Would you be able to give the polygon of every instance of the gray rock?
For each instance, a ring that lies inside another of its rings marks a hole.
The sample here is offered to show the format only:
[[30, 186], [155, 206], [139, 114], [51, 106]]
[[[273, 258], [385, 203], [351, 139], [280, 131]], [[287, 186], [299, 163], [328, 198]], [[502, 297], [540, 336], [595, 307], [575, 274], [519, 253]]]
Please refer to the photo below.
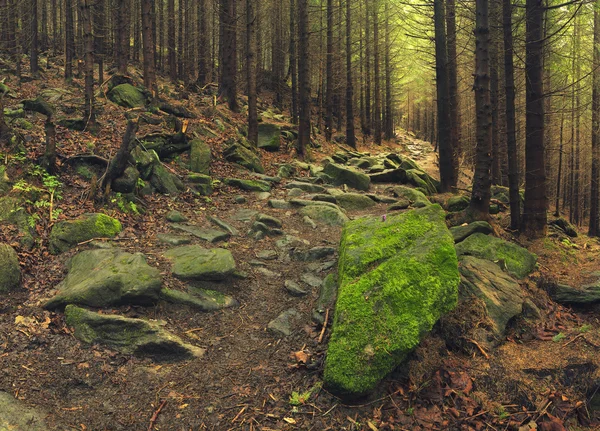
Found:
[[237, 221], [248, 222], [252, 221], [258, 213], [258, 211], [249, 209], [242, 209], [237, 211], [233, 214], [232, 219]]
[[301, 208], [300, 213], [302, 216], [306, 216], [319, 223], [331, 226], [342, 226], [349, 221], [348, 217], [338, 209], [327, 206], [317, 205], [312, 205]]
[[161, 242], [169, 245], [176, 246], [183, 245], [191, 243], [191, 238], [187, 236], [176, 235], [170, 234], [158, 234], [157, 239]]
[[393, 204], [397, 202], [397, 199], [392, 197], [382, 195], [370, 194], [365, 195], [367, 196], [374, 201], [378, 203]]
[[582, 305], [582, 306], [595, 304], [600, 302], [600, 279], [598, 282], [587, 285], [580, 288], [573, 287], [565, 284], [561, 284], [553, 283], [547, 288], [549, 296], [556, 302], [567, 305]]
[[177, 223], [184, 222], [188, 221], [187, 217], [186, 217], [178, 211], [174, 210], [173, 210], [169, 212], [168, 212], [166, 216], [167, 221]]
[[85, 214], [78, 219], [58, 222], [54, 225], [50, 234], [49, 243], [49, 249], [52, 254], [58, 254], [71, 248], [82, 242], [97, 238], [111, 238], [117, 235], [122, 229], [121, 223], [117, 220], [104, 214], [95, 213], [93, 214]]
[[316, 229], [317, 228], [317, 224], [309, 217], [308, 216], [304, 216], [303, 218], [303, 222], [312, 228], [312, 229]]
[[111, 188], [116, 192], [125, 194], [134, 192], [136, 188], [140, 174], [136, 168], [132, 166], [128, 166], [125, 170], [122, 176], [116, 179], [112, 183]]
[[125, 108], [139, 108], [145, 106], [147, 99], [144, 93], [137, 88], [130, 84], [125, 83], [116, 86], [110, 90], [107, 96], [109, 100]]
[[230, 251], [218, 248], [212, 249], [206, 249], [196, 245], [189, 245], [172, 249], [163, 254], [165, 257], [172, 261], [172, 271], [175, 276], [181, 279], [201, 280], [210, 281], [220, 281], [225, 279], [236, 271], [236, 264]]
[[373, 173], [368, 175], [372, 183], [406, 183], [406, 171], [401, 168], [394, 168], [396, 169], [385, 170], [381, 172]]
[[151, 184], [159, 193], [169, 195], [177, 195], [181, 191], [185, 189], [185, 187], [180, 179], [167, 170], [162, 164], [156, 164], [153, 169], [153, 173], [150, 179]]
[[296, 168], [293, 166], [289, 164], [284, 164], [279, 167], [278, 171], [277, 176], [283, 178], [289, 178], [295, 175], [296, 173]]
[[422, 191], [412, 188], [405, 186], [395, 186], [390, 189], [395, 196], [409, 201], [411, 206], [416, 208], [420, 208], [431, 204], [431, 203]]
[[293, 247], [296, 247], [309, 244], [308, 243], [308, 241], [302, 239], [292, 235], [286, 235], [285, 237], [276, 241], [276, 246], [281, 249], [285, 249]]
[[315, 323], [324, 324], [326, 312], [329, 308], [330, 312], [330, 316], [336, 301], [337, 293], [337, 277], [333, 274], [329, 274], [323, 281], [320, 288], [319, 295], [312, 313], [312, 319]]
[[273, 152], [279, 151], [280, 147], [280, 142], [281, 130], [279, 126], [271, 123], [261, 122], [258, 126], [258, 148], [262, 149], [266, 151]]
[[323, 282], [323, 280], [319, 277], [312, 273], [303, 273], [301, 276], [301, 281], [314, 288], [317, 288], [321, 286]]
[[578, 235], [577, 231], [574, 226], [570, 223], [565, 219], [565, 218], [561, 217], [557, 219], [550, 222], [550, 225], [556, 226], [557, 227], [563, 231], [564, 233], [570, 237], [577, 237]]
[[225, 241], [232, 235], [228, 232], [224, 232], [219, 230], [209, 228], [205, 228], [193, 225], [185, 224], [172, 224], [170, 227], [173, 229], [189, 233], [196, 237], [208, 242], [213, 243]]
[[205, 142], [200, 139], [193, 139], [190, 143], [190, 171], [206, 175], [210, 174], [210, 167], [212, 159], [211, 149]]
[[199, 173], [192, 174], [188, 174], [186, 179], [190, 182], [195, 185], [195, 187], [202, 195], [207, 196], [213, 194], [213, 181], [210, 176]]
[[268, 324], [267, 328], [271, 334], [277, 337], [286, 337], [292, 334], [295, 329], [296, 329], [302, 318], [301, 314], [297, 310], [293, 309], [288, 309], [282, 313]]
[[404, 210], [410, 207], [411, 204], [409, 200], [404, 199], [400, 199], [395, 203], [389, 206], [387, 210], [389, 212]]
[[6, 293], [19, 287], [21, 280], [21, 271], [17, 254], [13, 248], [9, 244], [0, 243], [0, 293]]
[[227, 178], [224, 180], [224, 184], [244, 190], [249, 191], [268, 192], [271, 188], [271, 184], [268, 182], [260, 180], [249, 180], [233, 178]]
[[290, 295], [298, 297], [305, 296], [308, 292], [305, 290], [301, 288], [299, 284], [291, 280], [287, 280], [284, 282], [284, 286], [286, 290]]
[[258, 273], [268, 278], [276, 278], [281, 277], [281, 274], [268, 269], [264, 267], [258, 267], [254, 270]]
[[257, 199], [262, 200], [267, 200], [271, 197], [271, 193], [269, 192], [256, 192], [256, 195]]
[[293, 188], [288, 190], [287, 195], [288, 197], [292, 198], [301, 196], [305, 193], [302, 189], [298, 188]]
[[114, 315], [99, 314], [69, 304], [65, 310], [66, 324], [74, 328], [74, 336], [81, 341], [91, 344], [96, 343], [106, 345], [123, 353], [144, 356], [149, 356], [157, 360], [174, 360], [189, 359], [204, 356], [205, 350], [183, 342], [180, 338], [163, 329], [161, 323], [138, 319], [127, 318]]
[[329, 202], [321, 201], [316, 201], [300, 199], [292, 199], [288, 202], [292, 205], [297, 207], [316, 206], [326, 206], [335, 209], [340, 210], [339, 206], [335, 204]]
[[271, 208], [278, 209], [289, 209], [291, 208], [291, 204], [284, 200], [272, 199], [268, 200], [268, 204]]
[[274, 250], [262, 250], [257, 253], [257, 257], [260, 259], [267, 260], [276, 260], [278, 257], [278, 253]]
[[148, 265], [145, 258], [141, 253], [131, 254], [118, 249], [99, 249], [84, 251], [74, 256], [68, 263], [68, 275], [57, 287], [59, 293], [43, 306], [48, 309], [60, 308], [70, 304], [85, 305], [95, 307], [103, 307], [124, 304], [138, 304], [147, 305], [155, 303], [158, 299], [162, 281], [159, 270]]
[[333, 184], [337, 186], [345, 184], [358, 190], [367, 191], [371, 181], [369, 177], [365, 174], [349, 168], [334, 163], [330, 163], [325, 166], [323, 172], [333, 178]]
[[335, 249], [332, 247], [314, 247], [308, 250], [295, 250], [291, 257], [295, 260], [304, 261], [314, 261], [319, 260], [332, 255], [335, 253]]
[[216, 291], [206, 289], [196, 288], [190, 291], [190, 293], [164, 288], [161, 292], [161, 299], [173, 304], [186, 305], [205, 312], [214, 311], [239, 305], [239, 303], [233, 298]]
[[226, 160], [240, 165], [251, 171], [260, 173], [264, 173], [264, 168], [261, 163], [259, 156], [241, 143], [234, 143], [225, 149], [223, 154]]
[[449, 198], [446, 204], [446, 209], [451, 212], [458, 212], [463, 210], [469, 207], [470, 203], [470, 197], [462, 195], [456, 195], [458, 196], [453, 196]]
[[478, 221], [462, 226], [458, 226], [450, 228], [450, 231], [454, 239], [455, 243], [461, 242], [471, 235], [475, 233], [489, 234], [493, 233], [493, 229], [491, 225], [487, 222], [483, 221]]
[[285, 189], [299, 189], [305, 192], [310, 193], [321, 193], [325, 192], [325, 188], [319, 185], [306, 182], [295, 181], [290, 183], [286, 184]]
[[17, 431], [21, 430], [34, 431], [47, 431], [48, 428], [45, 422], [45, 418], [46, 414], [35, 408], [27, 406], [21, 401], [17, 399], [11, 394], [0, 391], [0, 430], [5, 431]]
[[375, 206], [375, 202], [367, 196], [356, 193], [345, 193], [347, 194], [340, 195], [336, 198], [339, 206], [347, 210], [361, 210], [369, 208]]
[[251, 173], [251, 176], [258, 179], [269, 182], [277, 184], [281, 182], [282, 178], [278, 176], [269, 176], [264, 174], [256, 173]]
[[234, 202], [237, 204], [243, 204], [247, 203], [247, 198], [241, 195], [238, 195], [234, 197]]
[[235, 236], [239, 235], [239, 231], [235, 228], [229, 224], [215, 216], [208, 215], [207, 218], [209, 221], [218, 227], [222, 228], [233, 236]]
[[279, 219], [275, 217], [265, 214], [262, 213], [257, 215], [257, 221], [266, 225], [273, 228], [281, 228], [282, 226], [282, 221]]
[[330, 194], [317, 194], [312, 197], [312, 200], [315, 201], [327, 202], [331, 203], [336, 204], [338, 203], [336, 197]]

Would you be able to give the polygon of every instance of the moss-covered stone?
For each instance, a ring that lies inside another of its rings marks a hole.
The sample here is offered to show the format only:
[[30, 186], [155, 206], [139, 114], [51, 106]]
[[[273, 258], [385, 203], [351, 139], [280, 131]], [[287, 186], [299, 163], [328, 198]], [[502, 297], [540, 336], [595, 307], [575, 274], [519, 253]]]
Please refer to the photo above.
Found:
[[395, 197], [403, 199], [408, 200], [412, 206], [416, 208], [420, 208], [431, 204], [431, 203], [422, 191], [412, 188], [405, 186], [396, 186], [390, 189]]
[[19, 199], [11, 196], [0, 197], [0, 223], [6, 223], [14, 225], [18, 228], [19, 232], [18, 240], [21, 246], [26, 249], [31, 249], [35, 242], [31, 229], [28, 223], [28, 216]]
[[177, 195], [181, 191], [185, 189], [185, 187], [179, 178], [170, 172], [161, 164], [156, 164], [153, 168], [153, 173], [150, 179], [151, 185], [160, 193], [172, 196]]
[[345, 225], [341, 240], [338, 279], [339, 287], [332, 334], [329, 345], [324, 373], [324, 382], [328, 389], [341, 396], [356, 397], [368, 393], [390, 372], [405, 359], [408, 353], [418, 345], [421, 339], [433, 326], [441, 315], [456, 307], [459, 277], [453, 240], [445, 224], [445, 213], [439, 205], [432, 205], [424, 208], [389, 216], [383, 223], [380, 217], [362, 218]]
[[0, 391], [0, 431], [17, 431], [21, 430], [34, 431], [46, 431], [50, 428], [47, 427], [44, 419], [46, 415], [44, 412], [37, 410], [26, 405], [12, 394]]
[[310, 205], [303, 207], [300, 211], [301, 216], [307, 216], [311, 219], [319, 223], [331, 226], [342, 226], [349, 221], [348, 217], [336, 206], [332, 204], [334, 206], [322, 205], [325, 204], [330, 204], [327, 202], [309, 201], [320, 205]]
[[446, 204], [446, 209], [451, 212], [458, 212], [463, 210], [469, 207], [470, 201], [469, 196], [460, 195], [456, 195], [458, 196], [453, 196], [449, 198]]
[[140, 319], [125, 318], [120, 316], [100, 314], [72, 305], [68, 305], [65, 310], [66, 324], [74, 328], [74, 337], [86, 343], [99, 343], [108, 346], [126, 354], [133, 354], [141, 356], [150, 356], [157, 360], [176, 360], [202, 356], [206, 352], [202, 349], [185, 343], [178, 337], [163, 329], [164, 322], [153, 322]]
[[450, 231], [455, 241], [455, 243], [459, 243], [471, 235], [476, 233], [489, 234], [493, 233], [493, 229], [491, 225], [485, 221], [478, 221], [462, 226], [451, 227]]
[[227, 147], [223, 154], [226, 160], [237, 164], [251, 171], [260, 173], [264, 173], [264, 168], [258, 155], [250, 149], [238, 142], [239, 143], [234, 143]]
[[161, 298], [170, 303], [190, 306], [201, 311], [209, 312], [231, 307], [237, 306], [239, 303], [233, 298], [216, 291], [205, 289], [196, 288], [190, 291], [190, 293], [164, 288], [161, 292]]
[[533, 271], [536, 264], [537, 256], [526, 249], [517, 245], [498, 238], [479, 233], [475, 233], [456, 245], [456, 252], [458, 256], [469, 255], [477, 257], [498, 263], [501, 267], [517, 277], [522, 279]]
[[140, 174], [136, 168], [132, 166], [128, 166], [125, 170], [122, 176], [114, 180], [112, 184], [112, 189], [116, 192], [125, 194], [134, 192], [137, 186]]
[[14, 249], [9, 244], [0, 243], [0, 293], [4, 293], [15, 289], [19, 287], [21, 279], [21, 272], [19, 264], [18, 256]]
[[172, 269], [173, 274], [179, 278], [184, 279], [215, 281], [223, 280], [234, 273], [236, 269], [235, 261], [230, 251], [218, 248], [210, 249], [206, 249], [196, 245], [191, 245], [174, 248], [168, 251], [163, 255], [173, 262]]
[[437, 189], [433, 179], [426, 173], [417, 169], [410, 169], [406, 171], [406, 179], [407, 183], [412, 185], [427, 195], [432, 195], [437, 193]]
[[210, 166], [212, 159], [212, 155], [210, 147], [202, 140], [198, 139], [193, 139], [195, 140], [190, 141], [190, 170], [193, 172], [208, 175], [210, 172]]
[[270, 123], [263, 123], [265, 122], [259, 124], [258, 129], [258, 148], [262, 149], [266, 151], [274, 152], [279, 151], [280, 147], [280, 141], [281, 131], [280, 127], [274, 124]]
[[108, 99], [117, 104], [123, 107], [130, 108], [135, 108], [144, 107], [146, 103], [146, 97], [142, 91], [130, 84], [125, 83], [115, 86], [107, 95]]
[[94, 213], [90, 214], [85, 214], [80, 218], [73, 220], [59, 222], [54, 225], [50, 234], [49, 243], [49, 249], [52, 254], [58, 254], [67, 250], [82, 242], [95, 238], [111, 238], [117, 235], [122, 229], [121, 223], [116, 219], [101, 213]]
[[69, 272], [64, 280], [57, 286], [58, 294], [46, 303], [45, 307], [49, 309], [61, 308], [68, 304], [76, 304], [97, 307], [111, 306], [122, 304], [135, 304], [148, 305], [157, 302], [162, 281], [159, 270], [148, 265], [144, 256], [139, 253], [133, 254], [124, 252], [116, 248], [106, 249], [86, 250], [76, 255], [69, 261], [68, 268]]
[[347, 193], [339, 195], [335, 198], [337, 201], [338, 205], [346, 210], [361, 210], [373, 207], [376, 204], [374, 200], [364, 195], [356, 193]]
[[327, 309], [332, 310], [335, 304], [337, 293], [337, 278], [335, 274], [329, 274], [323, 281], [320, 288], [319, 295], [312, 313], [312, 320], [319, 324], [323, 324], [324, 322]]
[[323, 172], [331, 177], [334, 185], [341, 185], [345, 184], [358, 190], [367, 191], [369, 188], [371, 180], [366, 174], [357, 171], [334, 163], [329, 163], [324, 167]]
[[251, 180], [232, 178], [228, 178], [224, 180], [224, 184], [234, 187], [236, 187], [242, 190], [250, 191], [267, 192], [271, 190], [271, 185], [269, 182], [261, 180]]

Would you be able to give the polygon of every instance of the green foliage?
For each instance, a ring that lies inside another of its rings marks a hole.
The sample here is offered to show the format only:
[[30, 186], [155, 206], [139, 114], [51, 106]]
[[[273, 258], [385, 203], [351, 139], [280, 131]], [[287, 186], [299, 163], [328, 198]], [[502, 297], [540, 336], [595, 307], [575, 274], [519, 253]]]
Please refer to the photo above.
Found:
[[322, 382], [319, 381], [311, 388], [304, 392], [293, 391], [289, 398], [289, 404], [293, 406], [298, 406], [306, 404], [306, 403], [314, 393], [319, 391], [322, 386]]
[[140, 214], [138, 207], [135, 203], [128, 200], [120, 193], [116, 193], [112, 199], [111, 198], [111, 203], [115, 204], [121, 212], [126, 213], [133, 213], [135, 216]]
[[553, 337], [552, 336], [552, 341], [555, 342], [559, 342], [567, 337], [566, 336], [564, 333], [560, 332]]

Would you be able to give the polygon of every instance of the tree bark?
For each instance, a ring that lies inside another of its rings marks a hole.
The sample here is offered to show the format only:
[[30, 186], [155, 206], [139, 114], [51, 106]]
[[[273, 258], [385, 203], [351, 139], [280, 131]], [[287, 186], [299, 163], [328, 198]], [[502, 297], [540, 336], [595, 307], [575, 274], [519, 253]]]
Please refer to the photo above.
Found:
[[600, 0], [596, 0], [594, 7], [594, 27], [592, 80], [593, 78], [592, 91], [592, 156], [591, 179], [590, 213], [589, 228], [588, 232], [590, 236], [600, 236], [600, 207], [599, 203], [600, 199]]
[[392, 90], [391, 77], [392, 73], [391, 60], [391, 47], [389, 11], [389, 0], [385, 0], [385, 85], [386, 89], [385, 106], [385, 115], [384, 134], [386, 140], [392, 140], [395, 134], [394, 131], [392, 105]]
[[65, 0], [65, 70], [65, 79], [68, 80], [72, 79], [73, 75], [72, 65], [75, 53], [74, 30], [73, 7], [72, 0]]
[[225, 97], [228, 103], [230, 111], [238, 112], [236, 80], [237, 69], [236, 26], [235, 0], [220, 0], [220, 71], [219, 90], [220, 96]]
[[30, 13], [30, 36], [31, 40], [30, 47], [30, 72], [33, 77], [38, 77], [39, 75], [38, 53], [39, 49], [38, 36], [38, 0], [31, 0], [30, 5], [31, 8]]
[[253, 0], [246, 0], [246, 38], [247, 66], [246, 73], [248, 93], [248, 138], [254, 145], [258, 145], [258, 120], [257, 105], [256, 82], [256, 70], [255, 47], [254, 43], [255, 37], [255, 19], [253, 7]]
[[144, 79], [144, 84], [146, 88], [152, 92], [153, 97], [158, 97], [158, 90], [156, 82], [155, 69], [155, 53], [152, 11], [152, 0], [142, 0], [141, 6], [142, 28], [143, 57]]
[[197, 86], [202, 87], [208, 83], [209, 46], [207, 11], [207, 0], [198, 0], [198, 23], [199, 35], [198, 58], [198, 73]]
[[367, 135], [371, 134], [372, 119], [371, 110], [371, 55], [370, 32], [370, 0], [365, 0], [365, 63], [366, 77], [365, 100], [365, 127], [363, 130], [363, 134]]
[[105, 175], [102, 181], [102, 191], [107, 190], [108, 187], [112, 185], [112, 182], [123, 174], [127, 166], [130, 154], [137, 144], [136, 135], [139, 126], [137, 121], [133, 120], [128, 120], [127, 128], [120, 147], [117, 153], [110, 161]]
[[297, 152], [300, 157], [304, 157], [307, 149], [310, 143], [311, 130], [310, 87], [309, 54], [309, 25], [308, 4], [309, 0], [298, 0], [298, 24], [299, 46], [299, 58], [305, 59], [299, 63], [299, 134], [297, 144]]
[[381, 86], [380, 63], [380, 52], [379, 29], [379, 0], [372, 0], [373, 26], [373, 31], [374, 77], [374, 105], [373, 120], [374, 140], [377, 145], [381, 145], [382, 141], [381, 106]]
[[291, 82], [292, 86], [291, 91], [292, 102], [291, 111], [292, 123], [297, 125], [298, 119], [298, 80], [297, 71], [298, 67], [297, 44], [297, 39], [296, 22], [295, 18], [296, 12], [296, 4], [295, 0], [290, 0], [290, 66]]
[[352, 32], [351, 23], [352, 19], [351, 10], [351, 0], [346, 0], [346, 72], [347, 70], [346, 79], [346, 143], [351, 147], [356, 149], [356, 141], [354, 121], [354, 92], [353, 85], [352, 62]]
[[87, 126], [94, 127], [96, 121], [95, 117], [94, 102], [94, 41], [92, 29], [92, 21], [91, 8], [88, 0], [80, 0], [80, 17], [82, 20], [84, 50], [85, 72], [85, 99], [84, 118]]
[[177, 64], [176, 41], [175, 16], [175, 0], [168, 0], [167, 7], [167, 21], [168, 31], [167, 38], [168, 52], [169, 74], [170, 79], [174, 82], [177, 78]]
[[334, 55], [333, 48], [333, 0], [327, 0], [327, 8], [326, 12], [327, 20], [327, 31], [326, 54], [326, 92], [325, 101], [326, 112], [325, 121], [325, 137], [328, 142], [332, 140], [333, 122], [334, 97], [333, 92], [334, 88], [333, 77], [333, 59]]

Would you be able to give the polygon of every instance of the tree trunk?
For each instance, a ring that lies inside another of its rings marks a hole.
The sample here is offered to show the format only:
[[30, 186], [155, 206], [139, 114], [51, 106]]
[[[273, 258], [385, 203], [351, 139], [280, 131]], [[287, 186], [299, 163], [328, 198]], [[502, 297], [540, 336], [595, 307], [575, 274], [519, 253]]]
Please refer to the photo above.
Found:
[[118, 21], [116, 30], [118, 50], [117, 57], [117, 63], [118, 73], [123, 75], [127, 74], [130, 46], [130, 0], [124, 0], [120, 5], [117, 12]]
[[184, 49], [185, 51], [184, 42], [184, 0], [178, 0], [178, 22], [177, 31], [178, 35], [177, 42], [177, 67], [178, 73], [177, 78], [181, 79], [185, 81], [186, 72], [185, 68], [184, 57]]
[[65, 79], [70, 81], [73, 77], [72, 65], [75, 53], [74, 30], [73, 7], [72, 0], [65, 0], [65, 72]]
[[91, 8], [88, 0], [80, 0], [80, 16], [82, 23], [84, 49], [85, 73], [85, 99], [84, 118], [87, 126], [94, 128], [95, 123], [94, 100], [94, 41], [92, 29], [92, 19]]
[[197, 86], [202, 87], [208, 83], [209, 46], [207, 11], [207, 0], [199, 0], [198, 5], [198, 23], [199, 35], [198, 58], [198, 73]]
[[115, 156], [110, 160], [108, 168], [102, 181], [101, 187], [103, 191], [108, 191], [108, 189], [114, 180], [122, 176], [127, 166], [130, 154], [137, 144], [136, 135], [139, 126], [137, 121], [129, 120], [127, 126], [127, 128], [120, 147]]
[[144, 80], [145, 87], [152, 92], [153, 97], [158, 97], [158, 90], [156, 82], [155, 69], [155, 52], [153, 27], [152, 6], [152, 0], [142, 0], [141, 8], [142, 26], [143, 56]]
[[93, 21], [94, 25], [94, 33], [95, 39], [94, 44], [95, 46], [94, 51], [97, 63], [98, 63], [98, 80], [101, 85], [104, 81], [104, 66], [105, 42], [106, 34], [105, 30], [106, 26], [106, 7], [105, 0], [97, 0], [94, 9], [94, 17]]
[[[490, 86], [491, 118], [491, 149], [492, 155], [491, 178], [492, 184], [498, 185], [502, 183], [502, 178], [500, 154], [499, 133], [499, 69], [497, 29], [493, 28], [490, 31], [490, 45], [489, 49], [490, 71]], [[490, 0], [490, 14], [492, 23], [498, 22], [498, 13], [497, 0]]]
[[174, 82], [177, 78], [177, 64], [176, 41], [175, 14], [175, 0], [168, 0], [167, 7], [167, 19], [168, 33], [167, 38], [168, 52], [169, 74], [170, 79]]
[[365, 57], [366, 82], [365, 97], [365, 127], [363, 130], [363, 134], [367, 135], [371, 134], [372, 119], [371, 112], [371, 55], [370, 32], [370, 1], [374, 0], [365, 0]]
[[225, 97], [228, 102], [230, 111], [238, 112], [236, 81], [237, 66], [236, 27], [235, 0], [220, 0], [220, 33], [221, 37], [220, 44], [220, 71], [219, 90], [220, 96]]
[[31, 0], [30, 4], [31, 6], [30, 25], [30, 36], [31, 40], [30, 47], [30, 72], [33, 77], [39, 77], [38, 53], [39, 49], [38, 44], [38, 0]]
[[561, 185], [563, 162], [564, 136], [564, 105], [561, 114], [560, 130], [559, 143], [559, 153], [558, 168], [556, 184], [555, 214], [556, 218], [560, 216], [560, 203]]
[[526, 75], [526, 169], [525, 188], [525, 203], [521, 231], [530, 238], [537, 238], [542, 237], [546, 234], [547, 226], [547, 206], [545, 160], [544, 137], [544, 115], [542, 69], [543, 28], [544, 10], [541, 0], [526, 0], [526, 59], [525, 63]]
[[599, 203], [600, 199], [600, 0], [596, 0], [594, 7], [594, 29], [593, 52], [593, 60], [592, 115], [592, 156], [591, 179], [590, 213], [589, 228], [589, 236], [600, 236], [600, 207]]
[[297, 77], [298, 60], [296, 51], [297, 41], [297, 35], [295, 18], [296, 8], [295, 0], [290, 0], [290, 66], [291, 82], [292, 86], [291, 90], [292, 102], [291, 111], [292, 123], [297, 125], [298, 117], [298, 75]]
[[470, 211], [476, 219], [489, 219], [490, 192], [491, 182], [490, 178], [492, 141], [492, 110], [490, 98], [490, 59], [489, 46], [490, 38], [488, 9], [490, 0], [476, 0], [476, 25], [475, 29], [476, 47], [475, 51], [476, 61], [475, 80], [474, 85], [476, 110], [477, 132], [476, 162], [470, 206]]
[[304, 157], [310, 142], [311, 133], [310, 84], [310, 80], [309, 61], [305, 61], [309, 58], [309, 25], [308, 6], [309, 0], [298, 0], [298, 24], [299, 46], [299, 58], [305, 59], [299, 63], [299, 132], [297, 146], [297, 152], [300, 157]]
[[354, 121], [354, 95], [352, 69], [352, 43], [351, 39], [352, 33], [351, 22], [352, 18], [351, 13], [351, 0], [346, 0], [346, 69], [347, 73], [346, 78], [346, 143], [351, 147], [356, 149], [356, 141]]
[[381, 96], [380, 63], [380, 52], [379, 29], [379, 0], [372, 0], [373, 8], [373, 28], [374, 72], [374, 108], [373, 117], [374, 140], [377, 145], [381, 145], [382, 139], [381, 110]]
[[253, 7], [253, 0], [246, 0], [246, 40], [247, 66], [246, 73], [248, 93], [248, 138], [254, 145], [258, 145], [258, 120], [257, 105], [256, 82], [256, 70], [255, 47], [254, 43], [255, 39], [255, 19]]
[[334, 54], [333, 49], [333, 0], [327, 0], [327, 9], [326, 13], [327, 19], [326, 66], [326, 89], [325, 104], [326, 108], [325, 125], [325, 137], [328, 142], [332, 140], [333, 122], [334, 96], [333, 93], [334, 88], [333, 77], [333, 58]]
[[392, 107], [392, 92], [391, 77], [392, 73], [391, 62], [391, 52], [390, 54], [391, 46], [390, 29], [389, 14], [390, 16], [389, 7], [389, 0], [385, 0], [385, 76], [385, 85], [386, 89], [385, 106], [385, 119], [384, 132], [386, 140], [392, 140], [395, 134], [394, 131]]

